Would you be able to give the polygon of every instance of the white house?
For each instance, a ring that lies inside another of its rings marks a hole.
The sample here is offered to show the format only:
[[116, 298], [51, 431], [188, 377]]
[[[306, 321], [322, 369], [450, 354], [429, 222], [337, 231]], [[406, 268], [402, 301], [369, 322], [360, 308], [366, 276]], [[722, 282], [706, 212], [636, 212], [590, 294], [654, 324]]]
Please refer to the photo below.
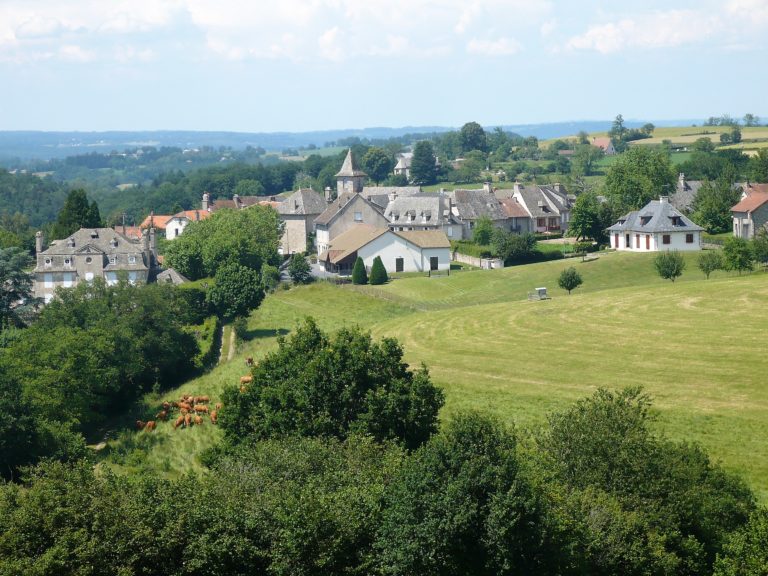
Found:
[[377, 227], [361, 224], [341, 234], [331, 241], [330, 246], [320, 254], [318, 259], [324, 266], [326, 271], [344, 274], [350, 273], [358, 256], [362, 258], [366, 268], [370, 269], [375, 258], [379, 255], [388, 273], [439, 271], [446, 271], [450, 269], [450, 242], [443, 231], [394, 231], [384, 227]]
[[186, 227], [190, 222], [202, 220], [210, 216], [210, 212], [198, 210], [189, 210], [177, 213], [168, 219], [165, 223], [165, 232], [167, 240], [172, 240], [181, 235]]
[[670, 204], [667, 196], [663, 196], [658, 200], [651, 201], [640, 210], [631, 212], [619, 219], [617, 223], [607, 229], [610, 235], [610, 244], [613, 249], [639, 252], [649, 252], [666, 250], [692, 251], [701, 249], [701, 235], [704, 229], [693, 222]]

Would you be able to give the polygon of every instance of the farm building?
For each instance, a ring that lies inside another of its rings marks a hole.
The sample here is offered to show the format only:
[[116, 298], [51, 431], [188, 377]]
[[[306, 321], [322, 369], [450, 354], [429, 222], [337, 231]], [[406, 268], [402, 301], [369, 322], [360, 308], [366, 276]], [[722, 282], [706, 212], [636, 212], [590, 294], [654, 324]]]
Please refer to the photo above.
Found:
[[754, 184], [746, 183], [743, 188], [742, 198], [739, 203], [732, 207], [731, 210], [733, 221], [733, 232], [734, 236], [746, 239], [750, 239], [754, 237], [755, 233], [761, 229], [765, 229], [768, 219], [768, 184]]
[[669, 250], [692, 251], [701, 249], [701, 235], [704, 229], [693, 222], [670, 204], [668, 196], [663, 196], [658, 200], [651, 201], [640, 210], [631, 212], [619, 219], [617, 223], [607, 229], [610, 234], [610, 244], [612, 248], [619, 250], [642, 252]]
[[388, 273], [438, 271], [447, 271], [450, 267], [450, 244], [445, 233], [438, 231], [394, 231], [384, 227], [375, 227], [362, 224], [341, 234], [331, 241], [330, 246], [319, 255], [318, 259], [329, 273], [350, 274], [358, 256], [362, 258], [366, 268], [370, 269], [375, 258], [379, 255]]

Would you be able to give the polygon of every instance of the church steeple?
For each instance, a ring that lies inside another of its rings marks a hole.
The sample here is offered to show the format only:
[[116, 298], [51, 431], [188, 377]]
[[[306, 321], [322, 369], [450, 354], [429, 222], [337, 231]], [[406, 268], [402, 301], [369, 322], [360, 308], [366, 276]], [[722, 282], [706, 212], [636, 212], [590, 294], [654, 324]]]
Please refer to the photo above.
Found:
[[362, 192], [363, 184], [367, 174], [358, 168], [351, 148], [349, 148], [348, 152], [340, 171], [336, 174], [337, 182], [337, 192], [338, 196], [345, 192], [350, 192], [357, 193]]

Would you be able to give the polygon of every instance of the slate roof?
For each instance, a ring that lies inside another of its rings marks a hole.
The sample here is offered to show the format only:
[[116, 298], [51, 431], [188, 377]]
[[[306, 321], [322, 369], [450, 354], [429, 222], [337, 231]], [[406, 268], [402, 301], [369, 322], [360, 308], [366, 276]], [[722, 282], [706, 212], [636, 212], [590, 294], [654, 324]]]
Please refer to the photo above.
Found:
[[563, 211], [570, 210], [570, 202], [566, 194], [559, 192], [552, 186], [525, 185], [517, 183], [515, 185], [515, 192], [519, 197], [532, 218], [546, 217], [556, 215], [561, 215]]
[[672, 205], [679, 210], [684, 211], [688, 211], [690, 210], [695, 199], [702, 184], [702, 181], [689, 181], [682, 177], [678, 179], [676, 191], [671, 195], [669, 200]]
[[417, 186], [390, 187], [380, 186], [365, 186], [362, 191], [361, 194], [382, 208], [386, 208], [390, 200], [390, 195], [405, 196], [413, 196], [422, 192], [421, 187]]
[[361, 194], [352, 192], [346, 192], [341, 194], [338, 198], [329, 204], [325, 211], [320, 214], [315, 220], [315, 224], [324, 225], [328, 225], [336, 215], [343, 211], [347, 204], [357, 197], [359, 197], [380, 213], [383, 213], [383, 207], [373, 202]]
[[[620, 218], [618, 222], [606, 230], [613, 232], [638, 232], [647, 233], [703, 231], [704, 229], [696, 224], [665, 200], [653, 200], [637, 211], [633, 211]], [[679, 225], [673, 225], [673, 218], [677, 218]]]
[[494, 194], [483, 189], [470, 190], [460, 189], [456, 189], [451, 194], [457, 212], [460, 219], [465, 220], [476, 220], [484, 216], [488, 217], [492, 220], [503, 220], [507, 218], [506, 214], [501, 204]]
[[444, 232], [440, 231], [393, 231], [394, 234], [403, 238], [409, 242], [421, 248], [450, 248], [450, 242]]
[[[38, 267], [35, 271], [72, 271], [72, 267], [61, 267], [54, 265], [65, 256], [91, 254], [97, 257], [105, 258], [111, 255], [118, 255], [117, 264], [108, 264], [104, 267], [104, 271], [125, 270], [147, 270], [144, 260], [144, 253], [140, 242], [133, 241], [111, 228], [82, 228], [65, 239], [53, 241], [48, 249], [44, 250], [40, 255], [50, 257], [53, 261], [54, 266]], [[126, 256], [135, 256], [134, 264], [129, 264]]]
[[311, 189], [301, 189], [296, 191], [278, 205], [277, 209], [280, 214], [309, 215], [317, 215], [321, 214], [329, 207], [323, 196]]
[[156, 281], [159, 283], [170, 283], [174, 285], [178, 285], [189, 282], [189, 279], [188, 279], [173, 268], [169, 268], [159, 272], [156, 276]]
[[384, 215], [393, 224], [409, 223], [409, 218], [413, 224], [432, 225], [438, 226], [453, 219], [449, 211], [446, 197], [435, 194], [426, 194], [422, 193], [409, 196], [398, 196], [388, 202]]
[[368, 174], [358, 168], [351, 148], [349, 148], [343, 164], [340, 170], [336, 175], [336, 177], [355, 177], [366, 176]]

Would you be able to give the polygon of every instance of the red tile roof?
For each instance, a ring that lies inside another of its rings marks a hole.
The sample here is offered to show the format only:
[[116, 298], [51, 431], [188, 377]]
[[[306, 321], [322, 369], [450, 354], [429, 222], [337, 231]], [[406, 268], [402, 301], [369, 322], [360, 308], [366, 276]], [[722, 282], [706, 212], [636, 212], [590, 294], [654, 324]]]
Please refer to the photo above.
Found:
[[734, 206], [731, 209], [732, 212], [752, 212], [767, 202], [768, 202], [768, 192], [753, 191]]
[[522, 217], [526, 218], [531, 216], [524, 207], [518, 202], [513, 198], [507, 198], [499, 200], [504, 210], [504, 211], [508, 217]]
[[149, 228], [152, 222], [155, 229], [163, 230], [166, 228], [168, 221], [174, 216], [170, 215], [149, 215], [142, 222], [139, 226], [139, 228]]
[[211, 216], [210, 212], [202, 210], [186, 210], [173, 215], [173, 217], [179, 217], [177, 218], [185, 217], [191, 221], [202, 220]]

